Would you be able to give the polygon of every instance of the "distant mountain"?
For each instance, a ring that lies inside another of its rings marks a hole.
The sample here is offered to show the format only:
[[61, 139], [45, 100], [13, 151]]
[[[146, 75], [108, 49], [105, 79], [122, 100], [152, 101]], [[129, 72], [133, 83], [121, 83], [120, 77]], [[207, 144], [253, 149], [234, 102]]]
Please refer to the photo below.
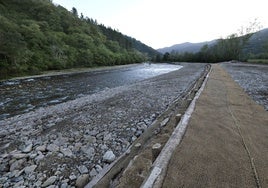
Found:
[[249, 53], [257, 54], [266, 52], [265, 51], [264, 46], [265, 44], [268, 45], [268, 28], [265, 28], [254, 34], [250, 39], [248, 43], [249, 44], [245, 46], [244, 51], [244, 52]]
[[188, 52], [196, 53], [197, 52], [205, 45], [206, 45], [206, 44], [210, 46], [216, 43], [217, 40], [214, 40], [210, 41], [197, 43], [193, 43], [187, 42], [179, 44], [176, 44], [172, 46], [163, 48], [157, 49], [158, 51], [164, 54], [164, 53], [169, 52], [169, 53], [173, 51], [181, 53]]
[[[264, 43], [268, 43], [268, 28], [266, 28], [260, 31], [253, 34], [248, 43], [245, 47], [244, 50], [245, 53], [251, 53], [256, 54], [264, 52], [264, 48], [263, 47]], [[216, 44], [217, 40], [217, 39], [214, 40], [205, 42], [195, 43], [190, 43], [188, 42], [179, 44], [171, 45], [173, 46], [158, 49], [158, 51], [164, 54], [164, 53], [169, 52], [169, 53], [173, 51], [181, 53], [188, 52], [195, 53], [199, 51], [205, 44], [208, 44], [210, 46]]]

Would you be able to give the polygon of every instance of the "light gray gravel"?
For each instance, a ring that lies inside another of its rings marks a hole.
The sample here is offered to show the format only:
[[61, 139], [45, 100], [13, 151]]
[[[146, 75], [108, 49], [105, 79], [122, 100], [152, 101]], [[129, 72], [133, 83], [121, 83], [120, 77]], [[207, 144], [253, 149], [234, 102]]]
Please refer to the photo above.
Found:
[[223, 63], [222, 65], [228, 72], [232, 77], [245, 91], [245, 92], [251, 96], [253, 100], [254, 100], [261, 105], [268, 111], [268, 65], [254, 64], [237, 63], [233, 63], [227, 62], [229, 63]]
[[88, 176], [90, 180], [111, 162], [121, 155], [144, 131], [156, 118], [160, 114], [176, 99], [183, 95], [187, 90], [199, 77], [205, 68], [205, 64], [190, 64], [184, 63], [182, 69], [139, 82], [132, 84], [105, 90], [94, 94], [85, 96], [72, 101], [44, 108], [40, 108], [34, 111], [7, 119], [0, 122], [0, 187], [39, 187], [54, 186], [73, 187], [79, 183], [79, 178], [86, 182]]

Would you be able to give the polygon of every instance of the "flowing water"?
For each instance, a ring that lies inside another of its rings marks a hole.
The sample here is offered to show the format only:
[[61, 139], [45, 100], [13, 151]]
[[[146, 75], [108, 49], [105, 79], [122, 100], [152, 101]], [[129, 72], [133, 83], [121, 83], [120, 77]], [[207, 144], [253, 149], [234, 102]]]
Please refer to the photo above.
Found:
[[82, 73], [68, 74], [53, 76], [46, 76], [42, 77], [12, 80], [4, 81], [0, 82], [0, 120], [3, 120], [9, 117], [28, 112], [40, 107], [57, 104], [71, 100], [87, 95], [95, 93], [105, 89], [129, 84], [146, 79], [180, 69], [182, 66], [178, 65], [162, 64], [143, 64], [126, 68], [120, 68], [111, 70], [93, 71]]

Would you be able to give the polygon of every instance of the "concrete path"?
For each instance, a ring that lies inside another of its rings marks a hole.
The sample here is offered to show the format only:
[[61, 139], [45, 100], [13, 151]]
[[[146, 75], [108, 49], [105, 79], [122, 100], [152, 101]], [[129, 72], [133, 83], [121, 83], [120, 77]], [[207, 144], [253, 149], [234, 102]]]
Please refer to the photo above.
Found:
[[257, 104], [237, 85], [226, 71], [219, 65], [213, 65], [211, 73], [206, 86], [196, 104], [195, 110], [188, 125], [187, 130], [182, 141], [173, 154], [169, 163], [166, 176], [162, 186], [167, 188], [176, 187], [207, 187], [220, 187], [224, 188], [229, 187], [241, 187], [245, 188], [250, 187], [268, 187], [268, 112], [261, 106]]

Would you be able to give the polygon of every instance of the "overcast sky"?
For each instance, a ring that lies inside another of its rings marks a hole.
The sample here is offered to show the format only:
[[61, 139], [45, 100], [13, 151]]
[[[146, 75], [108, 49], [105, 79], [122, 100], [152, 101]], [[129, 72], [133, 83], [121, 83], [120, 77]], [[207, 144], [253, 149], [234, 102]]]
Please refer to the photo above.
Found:
[[252, 23], [256, 17], [263, 27], [268, 29], [268, 17], [267, 0], [53, 0], [54, 4], [59, 4], [70, 10], [74, 7], [85, 16], [95, 19], [100, 23], [118, 30], [124, 34], [135, 38], [156, 49], [169, 46], [180, 43], [187, 42], [201, 42], [216, 39], [221, 37], [225, 37], [230, 34], [236, 33], [241, 26], [248, 26], [251, 21]]

